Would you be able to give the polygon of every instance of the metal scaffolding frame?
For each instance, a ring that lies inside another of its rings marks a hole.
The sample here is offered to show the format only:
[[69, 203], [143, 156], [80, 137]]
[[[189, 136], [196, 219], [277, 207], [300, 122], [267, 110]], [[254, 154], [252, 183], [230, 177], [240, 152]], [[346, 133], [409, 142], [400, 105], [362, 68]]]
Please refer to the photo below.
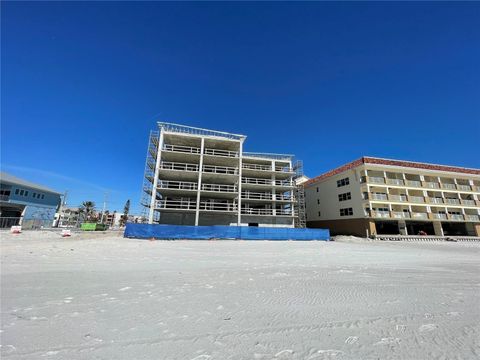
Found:
[[295, 203], [295, 212], [297, 215], [295, 218], [295, 228], [306, 228], [306, 221], [305, 198], [305, 194], [304, 187], [303, 183], [297, 183], [297, 180], [303, 176], [303, 160], [297, 160], [293, 167], [295, 174], [294, 180], [296, 184], [295, 189], [296, 202]]

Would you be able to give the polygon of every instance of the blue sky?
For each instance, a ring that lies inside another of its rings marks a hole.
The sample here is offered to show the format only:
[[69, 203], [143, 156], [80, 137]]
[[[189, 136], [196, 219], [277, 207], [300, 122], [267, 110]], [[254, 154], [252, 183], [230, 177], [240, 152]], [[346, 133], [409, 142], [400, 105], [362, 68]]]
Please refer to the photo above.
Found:
[[49, 3], [3, 2], [1, 16], [1, 160], [3, 170], [61, 191], [69, 190], [69, 205], [77, 205], [83, 200], [94, 200], [100, 206], [106, 191], [110, 210], [121, 210], [126, 200], [131, 198], [133, 209], [138, 211], [148, 134], [158, 120], [247, 134], [246, 151], [291, 153], [304, 160], [306, 175], [313, 176], [364, 155], [474, 167], [480, 167], [479, 145], [480, 121], [480, 3], [347, 3], [265, 3], [57, 2]]

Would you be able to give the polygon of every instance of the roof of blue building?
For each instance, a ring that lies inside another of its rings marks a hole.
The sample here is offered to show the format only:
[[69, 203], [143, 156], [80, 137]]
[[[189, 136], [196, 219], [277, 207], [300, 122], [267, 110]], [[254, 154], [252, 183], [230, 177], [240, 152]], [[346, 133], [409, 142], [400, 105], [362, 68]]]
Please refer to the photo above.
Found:
[[5, 172], [0, 172], [0, 183], [5, 183], [7, 184], [20, 186], [27, 187], [37, 190], [51, 193], [60, 195], [61, 193], [46, 187], [42, 185], [36, 184], [23, 179], [18, 178], [12, 175]]

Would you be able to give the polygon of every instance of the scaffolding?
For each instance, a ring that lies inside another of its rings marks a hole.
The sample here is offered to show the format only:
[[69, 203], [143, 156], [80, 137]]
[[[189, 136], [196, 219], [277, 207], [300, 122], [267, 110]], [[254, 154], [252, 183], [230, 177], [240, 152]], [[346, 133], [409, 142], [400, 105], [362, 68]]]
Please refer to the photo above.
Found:
[[295, 163], [293, 168], [295, 172], [294, 182], [296, 183], [295, 190], [296, 202], [294, 203], [295, 208], [295, 212], [297, 215], [295, 218], [295, 228], [306, 228], [306, 222], [305, 199], [305, 194], [303, 182], [300, 182], [303, 175], [303, 161], [298, 159]]
[[[140, 203], [142, 210], [141, 214], [143, 218], [148, 218], [148, 214], [149, 212], [151, 199], [153, 192], [153, 187], [155, 175], [155, 167], [157, 158], [159, 141], [159, 131], [152, 130], [150, 132], [145, 165], [145, 168], [142, 185], [141, 198]], [[158, 222], [160, 213], [154, 211], [154, 220]], [[157, 200], [161, 200], [161, 198], [157, 196]]]

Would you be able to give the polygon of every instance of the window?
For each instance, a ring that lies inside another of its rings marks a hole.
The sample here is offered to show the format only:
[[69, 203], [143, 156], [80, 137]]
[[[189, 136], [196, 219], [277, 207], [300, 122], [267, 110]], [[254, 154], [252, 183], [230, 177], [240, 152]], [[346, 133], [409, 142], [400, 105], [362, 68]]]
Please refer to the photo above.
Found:
[[353, 209], [351, 208], [343, 208], [341, 209], [340, 210], [340, 216], [349, 216], [353, 215]]
[[318, 198], [317, 200], [317, 204], [320, 204], [320, 200]]
[[337, 187], [342, 187], [348, 185], [349, 185], [349, 179], [348, 177], [343, 179], [337, 180]]
[[32, 197], [35, 198], [36, 198], [37, 193], [36, 195], [36, 193], [32, 193]]
[[351, 198], [351, 193], [349, 192], [346, 193], [338, 194], [338, 199], [340, 202], [343, 201], [350, 200]]
[[24, 194], [24, 190], [20, 190], [20, 195], [23, 196]]
[[18, 187], [15, 191], [15, 194], [18, 195], [19, 194], [19, 190]]
[[42, 194], [41, 197], [41, 199], [44, 199], [44, 194]]
[[26, 189], [25, 191], [25, 195], [23, 196], [28, 196], [28, 192], [29, 193]]
[[319, 192], [319, 188], [317, 186], [316, 188], [316, 192]]
[[319, 210], [318, 215], [320, 218], [321, 216], [321, 212]]

